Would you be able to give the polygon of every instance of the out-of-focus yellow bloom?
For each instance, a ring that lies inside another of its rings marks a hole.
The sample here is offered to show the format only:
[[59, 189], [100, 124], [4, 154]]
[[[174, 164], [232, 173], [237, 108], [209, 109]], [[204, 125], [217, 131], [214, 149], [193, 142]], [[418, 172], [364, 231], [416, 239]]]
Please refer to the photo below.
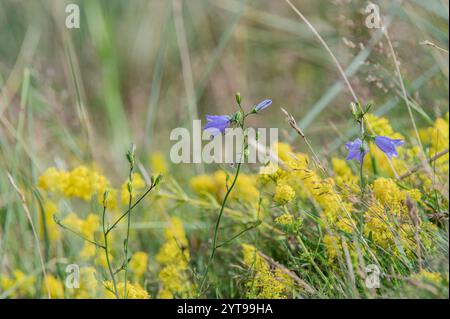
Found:
[[408, 254], [413, 250], [416, 245], [416, 227], [421, 228], [420, 235], [420, 239], [425, 247], [430, 248], [430, 234], [436, 231], [432, 228], [436, 227], [428, 222], [422, 222], [418, 225], [414, 226], [406, 203], [408, 197], [412, 200], [420, 200], [420, 192], [414, 189], [410, 190], [403, 190], [398, 187], [394, 180], [387, 178], [379, 178], [374, 181], [372, 188], [376, 201], [371, 204], [365, 215], [364, 234], [372, 239], [373, 243], [397, 254], [401, 253], [398, 246], [400, 244], [404, 252]]
[[290, 145], [286, 143], [283, 143], [279, 142], [273, 146], [274, 151], [278, 158], [284, 162], [287, 162], [291, 160], [294, 153]]
[[100, 286], [96, 277], [96, 272], [95, 268], [91, 267], [81, 267], [79, 275], [79, 288], [69, 289], [65, 292], [72, 293], [71, 298], [84, 299], [88, 299], [90, 298], [101, 297], [98, 295], [99, 291], [99, 286]]
[[165, 175], [168, 171], [168, 169], [165, 157], [164, 157], [163, 153], [159, 152], [156, 152], [151, 155], [150, 160], [150, 165], [152, 170], [152, 174], [160, 174]]
[[289, 213], [285, 213], [279, 216], [275, 219], [275, 223], [276, 223], [283, 226], [288, 226], [292, 225], [294, 221], [294, 217]]
[[216, 190], [216, 184], [214, 179], [211, 175], [202, 174], [200, 175], [195, 176], [190, 180], [190, 184], [193, 190], [200, 195], [209, 194], [215, 194]]
[[[143, 179], [139, 173], [133, 173], [132, 178], [132, 195], [135, 199], [146, 185], [145, 181]], [[130, 195], [128, 188], [128, 181], [127, 181], [122, 184], [121, 191], [121, 197], [122, 203], [127, 204], [129, 200], [129, 193]]]
[[108, 192], [107, 201], [106, 206], [107, 204], [107, 210], [109, 211], [113, 211], [117, 209], [118, 207], [118, 190], [113, 188], [109, 187], [101, 191], [99, 191], [97, 198], [98, 199], [98, 203], [102, 206], [103, 204], [104, 194], [107, 189]]
[[[200, 195], [210, 194], [216, 197], [217, 200], [221, 201], [224, 197], [227, 190], [226, 186], [227, 182], [227, 174], [223, 171], [217, 171], [211, 175], [206, 175], [204, 174], [193, 177], [190, 182], [192, 188]], [[259, 192], [256, 186], [257, 176], [241, 173], [238, 177], [233, 191], [230, 195], [230, 200], [241, 200], [241, 201], [253, 204], [257, 203], [259, 196]], [[233, 180], [234, 176], [229, 176], [228, 186], [229, 188]]]
[[293, 280], [279, 269], [278, 267], [272, 268], [267, 261], [262, 258], [257, 250], [254, 246], [246, 244], [242, 244], [243, 257], [243, 261], [246, 267], [248, 267], [252, 272], [246, 284], [247, 290], [246, 295], [248, 298], [269, 299], [283, 299], [287, 298], [294, 285]]
[[50, 291], [50, 295], [52, 299], [60, 299], [64, 298], [64, 289], [63, 284], [60, 280], [53, 276], [53, 275], [49, 274], [48, 276], [47, 274], [47, 280], [43, 279], [42, 286], [41, 290], [43, 295], [47, 297], [47, 284], [48, 286]]
[[93, 239], [95, 232], [99, 229], [100, 225], [99, 217], [97, 215], [91, 214], [88, 215], [85, 220], [79, 218], [76, 214], [72, 212], [67, 215], [63, 220], [62, 224], [77, 232], [78, 232], [84, 236], [89, 239]]
[[277, 203], [283, 205], [288, 203], [292, 201], [295, 197], [295, 192], [292, 188], [292, 187], [286, 184], [278, 184], [275, 189], [274, 200]]
[[[147, 291], [142, 288], [139, 284], [133, 284], [127, 281], [127, 294], [126, 299], [149, 299], [150, 297]], [[110, 281], [104, 281], [105, 290], [105, 294], [106, 298], [110, 298], [112, 299], [116, 298], [114, 291], [114, 284]], [[125, 285], [123, 281], [117, 283], [117, 288], [118, 294], [120, 299], [125, 299]]]
[[431, 272], [427, 270], [423, 269], [418, 273], [413, 275], [412, 278], [416, 280], [424, 280], [430, 282], [434, 284], [440, 284], [443, 280], [443, 278], [441, 274], [436, 272]]
[[14, 270], [11, 278], [5, 275], [0, 276], [0, 287], [3, 293], [9, 291], [8, 297], [15, 298], [20, 298], [33, 297], [35, 293], [35, 286], [36, 278], [34, 275], [30, 276], [25, 275], [21, 270]]
[[59, 170], [54, 167], [50, 167], [39, 177], [38, 182], [38, 186], [43, 189], [52, 192], [62, 191], [66, 187], [68, 180], [68, 173], [64, 171]]
[[321, 179], [316, 172], [305, 166], [299, 168], [287, 177], [287, 182], [290, 185], [298, 184], [298, 180], [302, 182], [298, 187], [304, 190], [322, 210], [322, 215], [328, 226], [338, 228], [338, 229], [349, 233], [353, 232], [356, 224], [352, 217], [352, 213], [354, 209], [352, 203], [345, 200], [344, 196], [335, 190], [335, 181], [331, 178]]
[[141, 251], [133, 253], [131, 260], [129, 264], [129, 267], [136, 279], [137, 280], [141, 278], [143, 276], [147, 269], [148, 261], [148, 255], [144, 252], [139, 252]]
[[190, 282], [188, 274], [188, 264], [190, 257], [188, 246], [188, 242], [183, 227], [182, 221], [176, 217], [170, 218], [169, 226], [165, 232], [165, 237], [166, 241], [160, 249], [155, 259], [160, 263], [162, 267], [159, 273], [159, 279], [162, 287], [158, 293], [159, 298], [171, 298], [176, 297], [187, 298], [191, 297], [194, 290], [194, 285]]
[[93, 195], [103, 191], [107, 188], [109, 184], [108, 180], [94, 169], [89, 168], [86, 166], [79, 166], [69, 172], [59, 170], [53, 167], [49, 168], [39, 177], [38, 186], [43, 189], [51, 192], [60, 193], [67, 197], [77, 197], [87, 201], [91, 199]]
[[261, 181], [265, 184], [271, 181], [276, 181], [278, 177], [278, 175], [277, 174], [280, 170], [278, 166], [271, 162], [269, 164], [264, 166], [260, 167], [259, 173], [259, 177]]
[[341, 189], [343, 194], [347, 196], [352, 193], [356, 193], [356, 194], [360, 192], [360, 188], [358, 184], [360, 179], [354, 175], [350, 168], [347, 164], [345, 160], [338, 158], [332, 158], [332, 162], [333, 170], [335, 174], [334, 179], [335, 177], [336, 185]]
[[88, 260], [96, 255], [97, 252], [96, 247], [94, 244], [87, 242], [85, 242], [83, 248], [79, 253], [80, 258], [81, 258], [84, 260]]
[[323, 242], [325, 246], [328, 258], [332, 261], [333, 260], [341, 253], [341, 248], [340, 239], [339, 237], [334, 235], [326, 234], [323, 238]]
[[40, 213], [39, 216], [39, 225], [40, 235], [42, 238], [47, 230], [48, 239], [51, 241], [55, 241], [61, 239], [61, 234], [59, 226], [54, 222], [53, 216], [58, 210], [58, 209], [55, 203], [49, 200], [45, 200], [43, 207], [44, 212], [44, 219]]
[[[106, 255], [105, 254], [103, 250], [102, 253], [96, 255], [94, 262], [96, 266], [97, 265], [100, 266], [106, 269], [108, 267]], [[109, 254], [109, 258], [110, 262], [114, 259], [112, 254], [110, 252]]]
[[[433, 126], [422, 130], [419, 133], [425, 143], [430, 145], [429, 155], [431, 157], [440, 152], [444, 150], [449, 148], [449, 113], [447, 112], [444, 118], [437, 118]], [[436, 160], [435, 169], [437, 170], [437, 174], [441, 174], [448, 175], [449, 169], [449, 154], [447, 154]]]

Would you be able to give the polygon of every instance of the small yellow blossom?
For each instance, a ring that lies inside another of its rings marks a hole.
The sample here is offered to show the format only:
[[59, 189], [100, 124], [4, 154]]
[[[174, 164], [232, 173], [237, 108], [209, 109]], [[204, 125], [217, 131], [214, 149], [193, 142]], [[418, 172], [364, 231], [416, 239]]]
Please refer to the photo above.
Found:
[[188, 242], [183, 227], [182, 221], [176, 217], [170, 218], [169, 226], [165, 231], [165, 242], [155, 258], [162, 267], [159, 273], [159, 279], [162, 286], [158, 294], [158, 297], [163, 298], [171, 298], [176, 297], [187, 298], [191, 296], [195, 286], [190, 282], [188, 274], [188, 264], [190, 257], [188, 246]]
[[51, 274], [47, 275], [47, 280], [44, 279], [42, 283], [42, 294], [47, 297], [47, 284], [50, 291], [50, 295], [52, 299], [60, 299], [64, 298], [64, 287], [62, 282]]
[[243, 261], [246, 267], [250, 269], [252, 273], [245, 284], [247, 288], [246, 296], [249, 298], [268, 299], [283, 299], [288, 298], [289, 294], [294, 284], [292, 279], [282, 272], [278, 267], [272, 268], [267, 261], [262, 258], [258, 251], [254, 246], [246, 244], [242, 244], [243, 257]]
[[[139, 284], [133, 284], [128, 281], [126, 286], [127, 292], [126, 299], [149, 299], [150, 297], [147, 291], [142, 288]], [[106, 298], [112, 299], [117, 297], [114, 292], [114, 284], [110, 281], [104, 282], [105, 290], [105, 294]], [[117, 288], [118, 294], [120, 299], [125, 299], [125, 285], [123, 281], [117, 283]]]
[[286, 204], [290, 202], [294, 199], [295, 195], [295, 191], [292, 188], [292, 187], [286, 184], [278, 184], [275, 189], [274, 200], [277, 203], [282, 205]]
[[164, 175], [167, 173], [168, 169], [167, 165], [166, 160], [162, 152], [156, 152], [151, 155], [150, 159], [150, 163], [152, 171], [152, 174], [160, 174]]
[[130, 269], [133, 273], [137, 280], [143, 276], [147, 269], [148, 259], [148, 255], [144, 252], [139, 252], [141, 251], [133, 253], [129, 266]]
[[25, 275], [21, 270], [17, 269], [13, 271], [12, 278], [5, 275], [0, 275], [0, 287], [3, 292], [8, 292], [8, 297], [17, 298], [33, 297], [35, 293], [35, 288], [36, 277], [33, 275]]
[[283, 226], [287, 226], [292, 225], [292, 224], [294, 221], [294, 217], [289, 213], [285, 213], [279, 216], [275, 219], [275, 223], [276, 223]]
[[57, 213], [58, 209], [55, 203], [47, 199], [44, 203], [43, 207], [44, 219], [40, 213], [39, 218], [39, 224], [40, 234], [43, 238], [45, 231], [50, 241], [56, 241], [60, 239], [61, 235], [60, 226], [55, 223], [53, 216]]
[[190, 179], [190, 184], [193, 190], [200, 195], [209, 194], [215, 194], [216, 190], [216, 184], [214, 178], [209, 175], [203, 174], [194, 177]]

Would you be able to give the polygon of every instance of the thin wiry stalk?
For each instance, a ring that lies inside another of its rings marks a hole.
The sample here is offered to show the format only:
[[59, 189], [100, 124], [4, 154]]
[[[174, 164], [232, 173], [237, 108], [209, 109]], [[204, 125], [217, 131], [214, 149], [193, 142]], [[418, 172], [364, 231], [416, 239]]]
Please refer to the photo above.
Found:
[[116, 299], [119, 299], [119, 296], [114, 272], [113, 272], [109, 256], [108, 237], [108, 235], [106, 231], [105, 218], [107, 206], [107, 194], [104, 195], [103, 204], [102, 222], [102, 226], [104, 241], [104, 247], [106, 258], [108, 269], [110, 273], [111, 279], [113, 284], [114, 292]]
[[321, 36], [316, 29], [309, 21], [290, 1], [291, 0], [286, 0], [286, 1], [291, 7], [294, 11], [307, 25], [316, 36], [321, 43], [325, 48], [332, 58], [345, 82], [354, 100], [354, 102], [358, 102], [359, 101], [357, 96], [351, 85], [349, 80], [345, 72], [334, 54], [330, 48]]
[[[124, 252], [125, 254], [125, 265], [124, 286], [124, 298], [127, 299], [127, 285], [128, 265], [128, 257], [129, 239], [131, 220], [131, 211], [133, 196], [132, 197], [133, 187], [132, 185], [133, 181], [133, 175], [134, 165], [133, 161], [130, 160], [130, 167], [128, 181], [128, 189], [129, 195], [128, 206], [127, 227], [126, 235]], [[130, 155], [134, 157], [134, 154]]]
[[403, 78], [400, 70], [399, 63], [396, 53], [394, 49], [389, 35], [387, 29], [383, 27], [383, 31], [385, 36], [388, 43], [389, 49], [393, 59], [397, 76], [400, 83], [401, 88], [402, 92], [407, 108], [410, 119], [413, 126], [414, 132], [416, 136], [417, 141], [420, 147], [422, 158], [423, 163], [424, 161], [424, 166], [428, 165], [426, 168], [428, 172], [432, 170], [431, 169], [426, 159], [426, 155], [424, 149], [413, 114], [412, 113], [411, 107], [407, 92], [405, 87]]
[[44, 278], [46, 288], [47, 292], [48, 298], [51, 299], [51, 293], [49, 285], [48, 280], [47, 274], [42, 252], [40, 247], [40, 243], [38, 235], [31, 216], [30, 212], [26, 203], [25, 196], [15, 183], [13, 177], [8, 173], [7, 172], [7, 176], [10, 182], [10, 183], [15, 190], [19, 196], [24, 210], [31, 227], [35, 241], [36, 241], [36, 245], [39, 256], [40, 262], [42, 267], [42, 271]]
[[229, 188], [228, 188], [221, 206], [218, 217], [215, 224], [213, 240], [212, 248], [205, 271], [202, 278], [199, 290], [200, 294], [201, 293], [204, 285], [211, 265], [218, 247], [217, 246], [218, 233], [221, 219], [224, 211], [225, 205], [227, 201], [229, 196], [235, 185], [240, 171], [241, 165], [241, 161], [240, 161], [237, 166], [236, 175], [235, 173], [234, 179], [232, 183]]

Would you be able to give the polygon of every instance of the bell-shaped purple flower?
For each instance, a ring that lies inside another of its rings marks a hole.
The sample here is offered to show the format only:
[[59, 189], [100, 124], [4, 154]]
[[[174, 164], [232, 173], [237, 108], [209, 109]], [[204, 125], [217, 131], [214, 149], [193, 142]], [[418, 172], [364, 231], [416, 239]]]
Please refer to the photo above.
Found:
[[231, 122], [231, 117], [228, 115], [206, 115], [206, 119], [207, 123], [204, 128], [204, 130], [207, 130], [211, 132], [214, 136], [225, 131], [225, 129], [229, 127]]
[[373, 139], [378, 148], [387, 155], [390, 159], [393, 157], [397, 157], [398, 153], [396, 147], [398, 147], [404, 144], [404, 143], [405, 142], [400, 139], [393, 139], [383, 136], [377, 136]]
[[364, 162], [363, 161], [364, 156], [367, 154], [368, 150], [364, 147], [362, 142], [361, 139], [357, 138], [353, 142], [349, 142], [344, 145], [348, 149], [349, 153], [346, 159], [349, 160], [355, 159], [360, 163]]
[[272, 104], [272, 100], [270, 99], [266, 99], [261, 102], [254, 107], [253, 112], [256, 113], [263, 110]]

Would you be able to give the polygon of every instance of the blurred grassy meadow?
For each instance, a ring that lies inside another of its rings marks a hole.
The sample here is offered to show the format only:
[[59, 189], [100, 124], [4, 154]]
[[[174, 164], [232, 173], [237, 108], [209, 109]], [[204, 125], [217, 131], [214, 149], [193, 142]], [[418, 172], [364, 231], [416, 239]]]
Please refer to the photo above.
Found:
[[[448, 298], [448, 38], [448, 0], [374, 1], [380, 8], [387, 31], [365, 27], [367, 1], [332, 0], [290, 0], [319, 33], [348, 76], [351, 86], [362, 105], [373, 104], [365, 120], [376, 133], [406, 141], [392, 162], [371, 146], [363, 167], [367, 186], [361, 190], [358, 162], [346, 160], [345, 143], [358, 137], [358, 127], [351, 112], [352, 95], [332, 58], [314, 33], [286, 1], [258, 0], [175, 0], [171, 1], [137, 0], [26, 1], [0, 0], [0, 298], [197, 298]], [[173, 164], [170, 160], [170, 132], [177, 127], [191, 128], [192, 120], [205, 118], [205, 114], [231, 114], [237, 110], [234, 93], [239, 92], [247, 109], [264, 99], [273, 99], [273, 105], [248, 120], [251, 127], [278, 127], [280, 143], [275, 150], [287, 167], [274, 174], [259, 174], [254, 167], [244, 168], [225, 208], [219, 235], [220, 246], [202, 285], [210, 254], [215, 222], [235, 167], [211, 164]], [[124, 241], [128, 225], [125, 217], [110, 234], [110, 255], [104, 253], [105, 242], [102, 219], [104, 191], [109, 190], [106, 222], [109, 226], [129, 207], [129, 182], [131, 178], [133, 202], [141, 196], [159, 173], [164, 177], [131, 213], [129, 246]], [[68, 3], [79, 4], [81, 28], [67, 29], [65, 8]], [[73, 289], [67, 286], [67, 264], [80, 265], [80, 288]], [[367, 265], [375, 265], [380, 273], [380, 288], [367, 287]], [[290, 112], [307, 137], [303, 139], [289, 126], [280, 107]], [[132, 143], [136, 144], [136, 159], [132, 175], [126, 155]]]

